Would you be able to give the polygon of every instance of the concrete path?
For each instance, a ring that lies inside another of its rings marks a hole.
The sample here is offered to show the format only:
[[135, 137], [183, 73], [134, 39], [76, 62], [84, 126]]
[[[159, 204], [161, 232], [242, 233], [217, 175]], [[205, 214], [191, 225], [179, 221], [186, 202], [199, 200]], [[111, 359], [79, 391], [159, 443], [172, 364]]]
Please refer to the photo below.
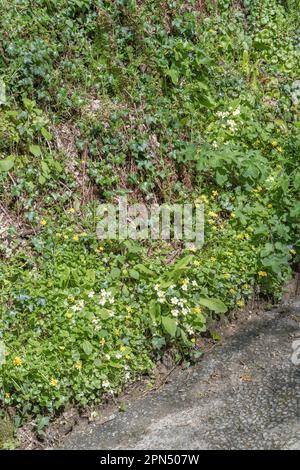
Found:
[[[112, 420], [101, 425], [96, 423], [79, 427], [72, 432], [64, 443], [66, 449], [219, 449], [300, 449], [300, 302], [299, 298], [288, 305], [268, 312], [264, 311], [252, 316], [233, 330], [218, 347], [207, 353], [199, 364], [181, 372], [160, 390], [132, 403], [126, 412], [118, 413]], [[292, 358], [293, 348], [299, 347], [299, 365], [294, 365], [298, 358], [296, 348]]]

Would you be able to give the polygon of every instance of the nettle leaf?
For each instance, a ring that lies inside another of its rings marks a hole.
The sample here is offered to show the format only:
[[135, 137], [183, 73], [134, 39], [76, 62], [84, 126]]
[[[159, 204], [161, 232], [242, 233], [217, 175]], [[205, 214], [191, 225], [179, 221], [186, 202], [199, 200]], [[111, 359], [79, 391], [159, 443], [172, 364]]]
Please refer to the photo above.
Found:
[[3, 172], [7, 172], [11, 170], [13, 168], [14, 164], [14, 159], [12, 157], [8, 157], [0, 161], [0, 171]]
[[200, 298], [199, 300], [199, 304], [208, 308], [213, 311], [217, 313], [226, 313], [228, 309], [226, 305], [219, 299], [215, 298]]
[[85, 354], [90, 355], [92, 352], [93, 348], [91, 343], [87, 340], [85, 340], [82, 344], [82, 348], [85, 353]]
[[176, 332], [177, 328], [177, 324], [175, 319], [171, 317], [167, 316], [163, 316], [162, 319], [162, 324], [165, 330], [170, 336], [175, 337]]

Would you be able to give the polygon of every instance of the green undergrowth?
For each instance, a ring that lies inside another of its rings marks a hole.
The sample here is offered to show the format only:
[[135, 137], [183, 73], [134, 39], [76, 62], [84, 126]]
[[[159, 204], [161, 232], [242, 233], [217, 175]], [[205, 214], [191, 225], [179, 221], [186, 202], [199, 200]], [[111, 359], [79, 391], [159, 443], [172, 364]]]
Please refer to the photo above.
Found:
[[[16, 0], [2, 2], [0, 20], [2, 39], [0, 47], [0, 313], [1, 366], [0, 393], [3, 414], [8, 407], [13, 411], [16, 426], [33, 417], [40, 435], [49, 418], [71, 404], [86, 406], [120, 391], [125, 384], [150, 371], [169, 345], [176, 346], [177, 359], [184, 357], [195, 361], [200, 354], [196, 336], [207, 331], [207, 323], [230, 310], [242, 308], [255, 292], [278, 301], [282, 287], [299, 261], [300, 119], [300, 36], [299, 1], [174, 1], [114, 1]], [[96, 234], [98, 202], [112, 203], [125, 194], [130, 202], [193, 203], [205, 206], [205, 242], [201, 251], [178, 242], [98, 241]]]

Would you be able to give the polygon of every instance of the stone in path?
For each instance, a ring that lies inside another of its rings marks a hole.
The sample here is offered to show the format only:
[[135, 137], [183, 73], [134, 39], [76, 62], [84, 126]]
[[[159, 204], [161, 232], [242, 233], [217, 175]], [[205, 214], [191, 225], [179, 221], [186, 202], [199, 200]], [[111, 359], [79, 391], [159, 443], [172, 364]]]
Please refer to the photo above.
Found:
[[[223, 343], [207, 354], [199, 364], [181, 372], [161, 389], [132, 403], [126, 412], [118, 413], [115, 418], [101, 425], [96, 423], [79, 427], [70, 434], [64, 444], [64, 448], [71, 449], [192, 449], [300, 449], [300, 300], [296, 300], [289, 306], [255, 315], [240, 326], [225, 339]], [[297, 350], [292, 358], [292, 345], [299, 348], [299, 365], [294, 365], [297, 360]]]

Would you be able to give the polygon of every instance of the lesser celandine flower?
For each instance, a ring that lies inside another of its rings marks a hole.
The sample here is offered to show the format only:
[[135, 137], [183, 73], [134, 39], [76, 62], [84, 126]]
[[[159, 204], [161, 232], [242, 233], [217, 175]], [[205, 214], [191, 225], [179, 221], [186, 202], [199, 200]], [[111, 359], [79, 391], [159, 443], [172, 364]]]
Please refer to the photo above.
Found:
[[199, 314], [203, 311], [202, 310], [199, 306], [192, 308], [192, 312], [195, 314]]
[[268, 276], [267, 272], [263, 271], [259, 271], [258, 274], [260, 277], [267, 277]]
[[13, 361], [13, 364], [16, 366], [21, 366], [23, 362], [21, 357], [17, 356], [16, 356]]
[[58, 384], [58, 380], [54, 378], [51, 378], [50, 383], [51, 386], [56, 387]]
[[45, 220], [44, 218], [40, 220], [40, 224], [41, 226], [45, 226], [47, 223], [46, 218]]

